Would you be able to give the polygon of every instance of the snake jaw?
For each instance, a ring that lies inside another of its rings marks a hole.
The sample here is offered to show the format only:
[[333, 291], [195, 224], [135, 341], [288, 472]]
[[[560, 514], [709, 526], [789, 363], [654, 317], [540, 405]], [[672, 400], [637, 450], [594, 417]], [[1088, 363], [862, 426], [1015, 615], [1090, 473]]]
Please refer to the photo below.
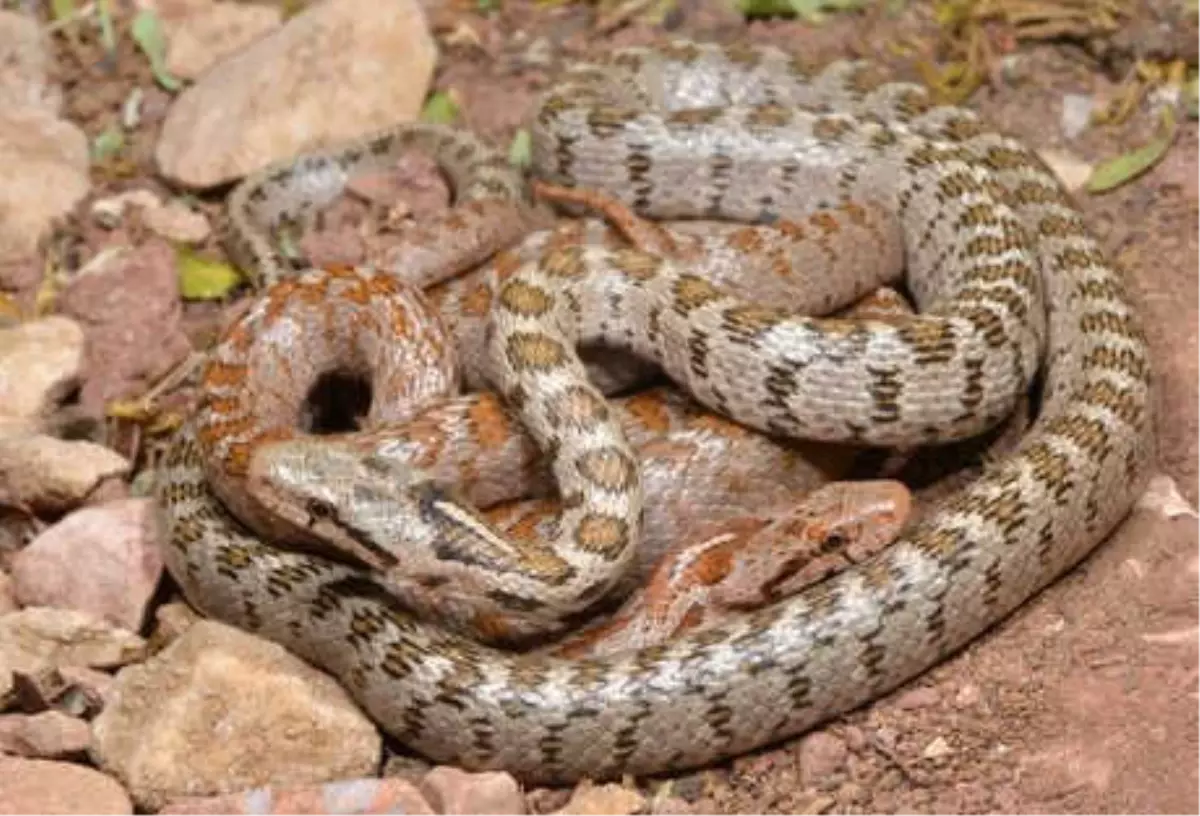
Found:
[[360, 565], [376, 571], [384, 571], [394, 567], [398, 561], [386, 537], [348, 512], [344, 491], [350, 486], [359, 485], [353, 492], [361, 500], [363, 484], [368, 483], [377, 486], [376, 517], [386, 515], [385, 504], [396, 501], [395, 492], [380, 478], [368, 479], [373, 470], [363, 467], [360, 453], [340, 448], [329, 439], [300, 438], [263, 445], [256, 453], [247, 474], [246, 491], [265, 509], [288, 528], [287, 540], [294, 541], [308, 551], [338, 560]]

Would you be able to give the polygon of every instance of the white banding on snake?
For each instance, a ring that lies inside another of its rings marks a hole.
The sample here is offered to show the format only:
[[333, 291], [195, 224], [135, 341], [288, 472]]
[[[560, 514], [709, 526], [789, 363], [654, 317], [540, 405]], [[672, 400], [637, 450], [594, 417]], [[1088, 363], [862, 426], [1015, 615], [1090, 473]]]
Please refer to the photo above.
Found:
[[[704, 357], [739, 350], [739, 369], [663, 361], [705, 401], [760, 427], [780, 422], [822, 435], [903, 444], [926, 443], [931, 423], [955, 436], [974, 433], [1000, 418], [1044, 361], [1041, 412], [1019, 449], [939, 505], [886, 552], [802, 594], [736, 621], [656, 647], [601, 659], [575, 661], [497, 651], [410, 616], [366, 572], [274, 546], [244, 532], [210, 492], [195, 436], [185, 429], [163, 462], [159, 492], [167, 534], [166, 561], [190, 601], [205, 613], [277, 641], [334, 675], [387, 732], [431, 759], [472, 769], [503, 768], [532, 783], [672, 771], [717, 761], [790, 736], [871, 699], [934, 665], [998, 621], [1092, 550], [1130, 510], [1154, 456], [1149, 352], [1120, 274], [1110, 265], [1049, 170], [1023, 145], [987, 130], [965, 109], [932, 106], [923, 89], [881, 82], [864, 64], [839, 63], [813, 74], [778, 50], [681, 45], [612, 53], [602, 67], [581, 66], [544, 98], [534, 127], [536, 172], [555, 182], [611, 189], [651, 217], [744, 217], [837, 204], [842, 198], [880, 198], [899, 215], [906, 241], [908, 285], [923, 313], [918, 322], [848, 326], [790, 319], [774, 310], [746, 311], [689, 282], [672, 263], [641, 263], [623, 271], [662, 290], [681, 332], [691, 331], [688, 313], [709, 308]], [[511, 288], [494, 339], [501, 389], [518, 400], [522, 418], [541, 443], [560, 440], [539, 406], [567, 381], [585, 389], [571, 346], [581, 336], [569, 309], [548, 327], [533, 299], [587, 295], [570, 278], [607, 262], [603, 252], [566, 249], [556, 268], [524, 269], [505, 283]], [[796, 389], [846, 379], [818, 406]], [[759, 352], [790, 362], [788, 370], [769, 372]], [[523, 334], [538, 338], [510, 357], [511, 339]], [[637, 323], [628, 327], [641, 343], [658, 328]], [[743, 376], [737, 395], [713, 378]], [[559, 462], [573, 454], [569, 444], [552, 452]], [[844, 397], [850, 420], [836, 421]], [[927, 407], [942, 419], [922, 422]], [[604, 443], [621, 451], [619, 434]]]

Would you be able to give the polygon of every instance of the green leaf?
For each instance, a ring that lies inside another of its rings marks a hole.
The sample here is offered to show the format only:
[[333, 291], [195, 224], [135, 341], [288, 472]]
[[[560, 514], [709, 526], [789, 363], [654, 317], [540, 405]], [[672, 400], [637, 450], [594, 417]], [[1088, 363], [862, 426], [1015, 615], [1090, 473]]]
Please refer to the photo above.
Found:
[[305, 0], [284, 0], [281, 4], [281, 18], [285, 21], [295, 16], [305, 10], [306, 5]]
[[798, 17], [811, 24], [822, 24], [827, 18], [826, 12], [836, 12], [862, 9], [870, 0], [737, 0], [739, 10], [747, 17], [760, 17], [775, 16]]
[[160, 21], [156, 14], [151, 9], [144, 9], [135, 16], [131, 26], [132, 36], [149, 61], [152, 72], [158, 84], [168, 91], [175, 92], [182, 88], [182, 83], [168, 72], [165, 66], [165, 57], [166, 45]]
[[125, 139], [124, 132], [117, 125], [110, 125], [93, 140], [91, 147], [91, 158], [93, 162], [101, 162], [120, 152], [125, 147]]
[[134, 497], [138, 497], [149, 498], [154, 496], [155, 481], [157, 477], [158, 472], [156, 468], [145, 468], [138, 473], [130, 482], [130, 494]]
[[52, 0], [51, 5], [51, 13], [53, 20], [60, 23], [73, 17], [76, 13], [76, 6], [74, 0]]
[[116, 49], [116, 35], [109, 2], [108, 0], [97, 0], [96, 5], [97, 16], [101, 32], [101, 41], [106, 52], [111, 55], [115, 55]]
[[509, 162], [515, 167], [524, 169], [532, 164], [532, 148], [531, 135], [527, 129], [521, 129], [515, 135], [509, 149]]
[[459, 112], [459, 106], [449, 92], [437, 91], [430, 96], [423, 109], [420, 117], [422, 121], [435, 124], [450, 124], [456, 120]]
[[1200, 87], [1198, 87], [1198, 75], [1193, 75], [1183, 87], [1183, 102], [1185, 110], [1190, 119], [1196, 120], [1200, 116]]
[[1158, 163], [1166, 153], [1173, 142], [1178, 130], [1171, 108], [1164, 108], [1162, 124], [1159, 135], [1147, 144], [1097, 166], [1086, 183], [1087, 192], [1095, 194], [1110, 191], [1138, 177]]
[[225, 262], [204, 258], [183, 247], [176, 249], [176, 260], [179, 278], [180, 295], [186, 300], [214, 300], [223, 298], [242, 282], [242, 277], [236, 268]]
[[303, 225], [296, 223], [284, 221], [275, 228], [273, 236], [280, 251], [284, 257], [294, 261], [303, 257], [299, 244], [303, 236]]
[[737, 0], [737, 8], [746, 17], [790, 16], [797, 13], [789, 0]]

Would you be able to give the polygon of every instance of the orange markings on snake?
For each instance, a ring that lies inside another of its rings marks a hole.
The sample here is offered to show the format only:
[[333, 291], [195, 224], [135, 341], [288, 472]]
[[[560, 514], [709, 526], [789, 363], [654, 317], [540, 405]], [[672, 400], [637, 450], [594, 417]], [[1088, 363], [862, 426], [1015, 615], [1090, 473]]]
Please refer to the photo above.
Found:
[[502, 404], [492, 395], [485, 395], [472, 403], [467, 414], [473, 433], [473, 438], [477, 439], [483, 449], [493, 450], [500, 448], [514, 436], [515, 430], [511, 417], [505, 412]]

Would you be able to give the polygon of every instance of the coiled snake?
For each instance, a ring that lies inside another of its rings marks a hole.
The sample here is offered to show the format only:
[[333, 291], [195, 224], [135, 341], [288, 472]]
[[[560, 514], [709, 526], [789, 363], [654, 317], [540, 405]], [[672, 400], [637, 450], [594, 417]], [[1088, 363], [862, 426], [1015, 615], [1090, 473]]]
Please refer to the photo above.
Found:
[[[1025, 146], [986, 129], [965, 109], [934, 106], [923, 89], [881, 80], [867, 64], [839, 62], [816, 73], [776, 49], [678, 43], [651, 50], [625, 50], [571, 71], [541, 102], [534, 121], [535, 169], [548, 181], [609, 190], [646, 215], [756, 220], [856, 200], [878, 201], [896, 215], [904, 236], [908, 286], [922, 313], [913, 318], [856, 322], [799, 319], [781, 309], [745, 305], [668, 258], [567, 246], [499, 281], [486, 345], [494, 382], [548, 457], [564, 498], [563, 535], [620, 566], [637, 534], [642, 504], [629, 444], [574, 351], [579, 342], [610, 342], [650, 357], [705, 404], [757, 429], [824, 440], [907, 445], [967, 437], [999, 421], [1043, 364], [1040, 415], [1016, 451], [935, 508], [886, 552], [790, 599], [709, 630], [601, 659], [574, 660], [496, 650], [408, 614], [368, 572], [264, 542], [237, 524], [210, 490], [197, 433], [185, 428], [162, 463], [159, 484], [168, 568], [192, 603], [207, 614], [277, 641], [333, 674], [390, 734], [432, 759], [474, 769], [505, 769], [532, 783], [656, 773], [707, 764], [785, 738], [876, 697], [947, 657], [1080, 560], [1128, 513], [1154, 456], [1149, 352], [1119, 272], [1110, 265], [1053, 176]], [[457, 187], [471, 214], [516, 193], [486, 181]], [[257, 184], [243, 203], [275, 221], [269, 185]], [[471, 166], [469, 151], [448, 151], [451, 165]], [[461, 255], [477, 262], [478, 247], [464, 240]]]

